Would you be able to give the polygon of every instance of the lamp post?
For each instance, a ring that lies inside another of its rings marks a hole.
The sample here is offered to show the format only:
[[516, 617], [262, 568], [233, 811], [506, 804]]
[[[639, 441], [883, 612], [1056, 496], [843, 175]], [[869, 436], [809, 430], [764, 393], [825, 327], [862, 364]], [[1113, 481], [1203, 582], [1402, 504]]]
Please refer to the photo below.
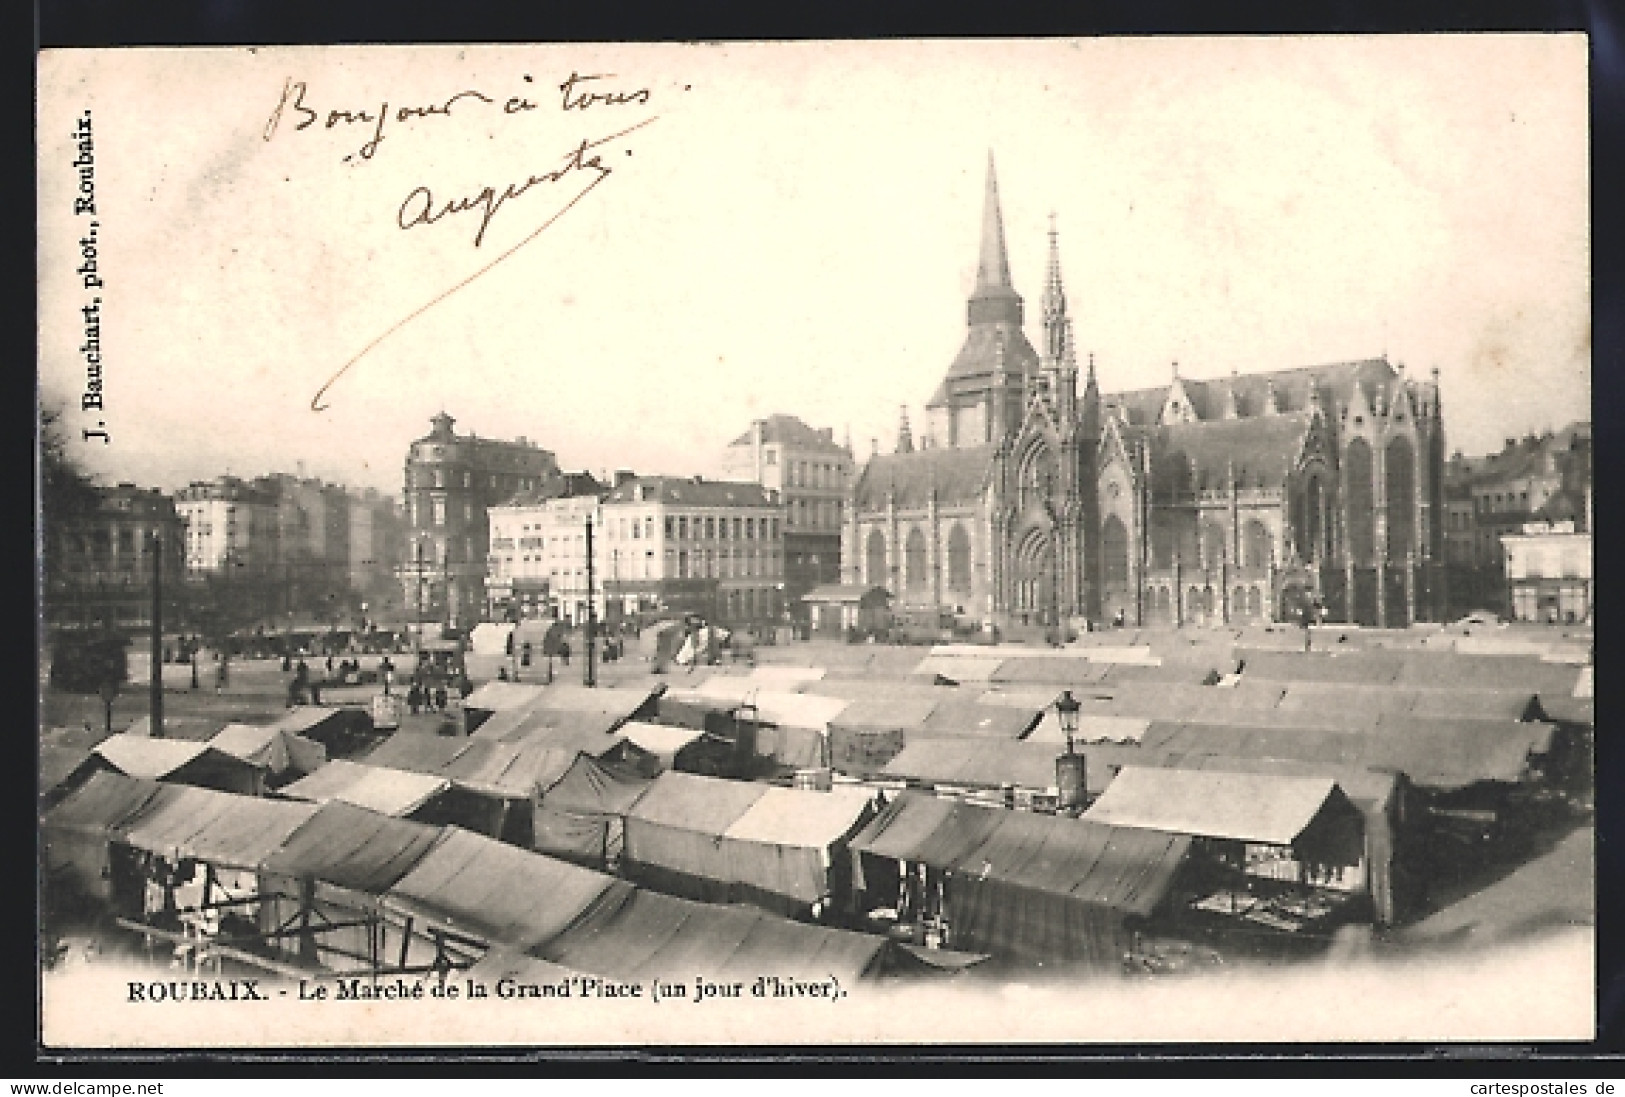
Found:
[[1058, 796], [1057, 809], [1064, 813], [1072, 813], [1086, 807], [1086, 758], [1075, 751], [1075, 737], [1077, 732], [1080, 704], [1067, 689], [1055, 701], [1056, 712], [1066, 740], [1066, 754], [1057, 757], [1055, 765]]
[[1055, 700], [1055, 706], [1062, 731], [1065, 736], [1068, 756], [1075, 754], [1075, 738], [1078, 728], [1081, 703], [1072, 696], [1070, 690], [1066, 690]]

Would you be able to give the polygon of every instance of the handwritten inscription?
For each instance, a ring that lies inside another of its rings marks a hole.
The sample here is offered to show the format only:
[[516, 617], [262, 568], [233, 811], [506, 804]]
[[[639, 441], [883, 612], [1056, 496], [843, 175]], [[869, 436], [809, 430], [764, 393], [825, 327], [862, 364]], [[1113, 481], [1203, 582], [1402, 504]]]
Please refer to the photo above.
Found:
[[529, 175], [523, 182], [506, 184], [500, 192], [487, 184], [476, 195], [437, 200], [428, 186], [419, 186], [410, 191], [397, 212], [397, 224], [403, 231], [421, 225], [432, 225], [449, 215], [478, 210], [482, 216], [473, 241], [476, 247], [481, 245], [490, 222], [504, 202], [521, 196], [538, 184], [558, 182], [575, 172], [595, 172], [594, 183], [611, 174], [612, 169], [603, 163], [599, 154], [588, 155], [589, 150], [602, 147], [650, 123], [652, 118], [606, 137], [583, 141], [565, 157], [563, 165], [550, 171]]
[[[438, 102], [391, 106], [390, 100], [382, 100], [377, 107], [330, 107], [322, 110], [306, 102], [311, 93], [307, 82], [289, 77], [263, 131], [263, 140], [270, 142], [288, 117], [295, 133], [315, 128], [345, 132], [359, 125], [368, 135], [365, 141], [342, 159], [348, 163], [372, 160], [385, 140], [386, 125], [450, 119], [454, 112], [472, 114], [480, 105], [494, 107], [500, 102], [500, 114], [511, 116], [540, 109], [527, 95], [494, 96], [473, 87], [458, 91]], [[616, 89], [595, 82], [613, 79], [615, 74], [572, 74], [558, 86], [560, 110], [582, 111], [592, 107], [647, 105], [653, 96], [650, 88]], [[527, 83], [535, 83], [530, 75], [521, 78]]]
[[[472, 245], [482, 247], [496, 214], [511, 201], [522, 198], [546, 184], [566, 184], [579, 177], [583, 184], [565, 199], [564, 204], [526, 236], [385, 330], [335, 371], [311, 399], [312, 411], [325, 411], [324, 396], [338, 380], [385, 339], [487, 273], [531, 242], [609, 177], [613, 170], [604, 157], [609, 145], [654, 122], [659, 116], [650, 116], [605, 136], [580, 138], [564, 156], [543, 171], [528, 170], [511, 181], [479, 185], [477, 191], [448, 194], [427, 183], [413, 186], [395, 207], [395, 226], [403, 231], [429, 227], [462, 214], [478, 214]], [[542, 110], [550, 97], [527, 89], [510, 96], [469, 86], [439, 99], [402, 105], [396, 100], [381, 98], [377, 107], [323, 104], [306, 81], [289, 76], [261, 134], [268, 143], [281, 133], [361, 131], [366, 137], [341, 159], [356, 168], [373, 161], [396, 126], [445, 124], [464, 118], [510, 119]], [[571, 116], [647, 106], [654, 97], [651, 88], [614, 83], [615, 73], [572, 73], [556, 87], [555, 111]], [[536, 82], [528, 73], [521, 78], [527, 86]]]

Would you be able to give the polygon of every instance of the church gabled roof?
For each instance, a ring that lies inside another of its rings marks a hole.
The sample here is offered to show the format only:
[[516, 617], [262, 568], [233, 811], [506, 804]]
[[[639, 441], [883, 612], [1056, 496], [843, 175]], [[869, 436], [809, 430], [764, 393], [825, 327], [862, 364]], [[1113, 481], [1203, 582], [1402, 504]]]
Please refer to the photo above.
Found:
[[965, 505], [980, 498], [988, 482], [994, 455], [993, 447], [987, 445], [967, 448], [936, 447], [912, 452], [876, 455], [867, 462], [855, 485], [855, 507], [861, 512], [884, 510], [890, 497], [898, 509], [916, 509], [925, 507], [934, 492], [939, 506]]
[[[1196, 417], [1205, 420], [1220, 420], [1224, 414], [1227, 399], [1234, 397], [1236, 414], [1245, 420], [1266, 415], [1265, 405], [1272, 391], [1279, 412], [1302, 412], [1309, 407], [1311, 389], [1318, 389], [1321, 403], [1327, 413], [1350, 403], [1358, 385], [1367, 400], [1399, 376], [1392, 365], [1381, 358], [1294, 368], [1206, 380], [1180, 379]], [[1169, 390], [1167, 385], [1106, 395], [1104, 399], [1106, 406], [1127, 408], [1130, 423], [1138, 425], [1156, 424]]]
[[1152, 435], [1153, 488], [1160, 493], [1172, 490], [1228, 489], [1232, 467], [1240, 489], [1280, 487], [1291, 472], [1303, 448], [1312, 420], [1310, 412], [1296, 411], [1258, 420], [1218, 420], [1176, 424], [1155, 429]]

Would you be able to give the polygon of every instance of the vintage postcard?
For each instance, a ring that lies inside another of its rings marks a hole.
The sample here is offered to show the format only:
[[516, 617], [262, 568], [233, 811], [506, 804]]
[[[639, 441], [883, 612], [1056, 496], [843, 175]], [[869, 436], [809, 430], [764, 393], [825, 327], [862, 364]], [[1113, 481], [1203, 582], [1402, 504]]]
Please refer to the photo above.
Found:
[[42, 623], [40, 762], [42, 1046], [47, 1049], [410, 1046], [1589, 1041], [1595, 1026], [1587, 40], [1530, 35], [58, 50], [40, 55], [37, 132]]

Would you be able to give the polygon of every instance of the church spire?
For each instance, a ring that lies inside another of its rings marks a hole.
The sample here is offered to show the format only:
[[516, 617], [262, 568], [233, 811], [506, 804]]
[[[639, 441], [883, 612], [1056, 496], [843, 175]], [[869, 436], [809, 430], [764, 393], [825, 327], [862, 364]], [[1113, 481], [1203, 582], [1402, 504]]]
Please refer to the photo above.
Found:
[[969, 302], [969, 322], [973, 325], [984, 323], [1008, 323], [1018, 325], [1022, 323], [1022, 300], [1013, 288], [1008, 260], [993, 156], [990, 149], [986, 179], [983, 220], [975, 288]]
[[1062, 281], [1055, 213], [1050, 214], [1049, 251], [1046, 281], [1041, 300], [1041, 307], [1044, 336], [1043, 356], [1049, 363], [1059, 363], [1064, 356], [1069, 326], [1065, 294]]
[[903, 404], [900, 408], [900, 419], [896, 452], [900, 454], [914, 452], [914, 447], [907, 406]]

